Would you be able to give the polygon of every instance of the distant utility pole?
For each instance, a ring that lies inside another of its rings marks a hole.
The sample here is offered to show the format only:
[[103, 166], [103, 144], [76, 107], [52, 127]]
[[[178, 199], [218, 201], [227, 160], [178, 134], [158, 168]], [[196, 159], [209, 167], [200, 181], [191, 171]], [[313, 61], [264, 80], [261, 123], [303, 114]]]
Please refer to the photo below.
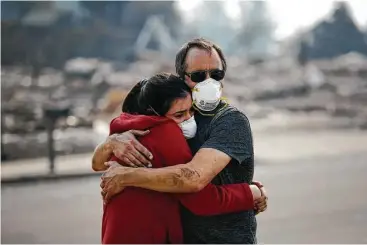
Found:
[[4, 114], [1, 109], [1, 131], [0, 133], [1, 137], [0, 141], [1, 139], [0, 145], [1, 143], [1, 161], [6, 160], [6, 155], [4, 151], [3, 135], [4, 131]]
[[59, 105], [48, 105], [44, 107], [44, 119], [46, 126], [48, 143], [48, 147], [49, 169], [49, 174], [53, 175], [54, 173], [55, 175], [55, 163], [56, 153], [54, 147], [54, 141], [53, 134], [55, 129], [55, 125], [57, 121], [59, 118], [68, 116], [70, 111], [70, 107], [67, 105], [63, 105], [57, 104]]

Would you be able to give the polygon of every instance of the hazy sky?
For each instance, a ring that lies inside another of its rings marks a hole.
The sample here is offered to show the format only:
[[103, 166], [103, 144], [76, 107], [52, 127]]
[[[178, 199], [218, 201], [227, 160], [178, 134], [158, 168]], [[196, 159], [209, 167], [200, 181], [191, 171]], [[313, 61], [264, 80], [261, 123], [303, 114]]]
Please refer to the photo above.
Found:
[[[315, 22], [329, 13], [334, 2], [333, 0], [320, 0], [316, 1], [310, 0], [268, 0], [268, 9], [271, 15], [271, 18], [276, 22], [277, 28], [275, 34], [277, 38], [281, 39], [287, 37], [300, 28], [309, 26], [315, 23]], [[367, 28], [367, 0], [349, 0], [348, 2], [354, 18], [357, 23], [364, 28]], [[193, 10], [202, 0], [180, 0], [178, 3], [179, 9], [183, 11], [185, 16], [188, 18], [197, 12]], [[235, 18], [239, 16], [238, 0], [226, 0], [226, 11], [229, 16]]]

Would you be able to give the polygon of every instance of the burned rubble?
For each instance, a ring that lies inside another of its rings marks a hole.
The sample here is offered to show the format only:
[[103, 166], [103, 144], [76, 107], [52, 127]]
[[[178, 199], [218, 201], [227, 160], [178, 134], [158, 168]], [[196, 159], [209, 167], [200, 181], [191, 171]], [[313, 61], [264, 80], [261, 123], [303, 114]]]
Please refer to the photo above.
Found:
[[[284, 65], [288, 63], [279, 59], [255, 67], [241, 66], [233, 70], [231, 77], [234, 73], [238, 74], [233, 83], [230, 80], [226, 85], [226, 91], [228, 96], [235, 100], [239, 101], [240, 106], [247, 111], [246, 104], [250, 103], [252, 107], [255, 103], [259, 109], [269, 108], [286, 113], [305, 113], [319, 112], [329, 116], [331, 122], [336, 119], [341, 118], [345, 118], [349, 123], [349, 127], [365, 129], [367, 120], [367, 77], [365, 73], [367, 68], [367, 57], [354, 53], [349, 53], [331, 60], [312, 61], [304, 68], [298, 66], [294, 63], [289, 63], [287, 69], [284, 69]], [[246, 76], [244, 73], [252, 74]], [[260, 115], [257, 111], [255, 115]], [[241, 75], [243, 79], [241, 82]]]
[[[2, 127], [4, 148], [8, 159], [28, 158], [47, 155], [44, 109], [47, 104], [62, 105], [71, 109], [69, 115], [58, 120], [54, 134], [57, 154], [65, 154], [89, 152], [106, 136], [95, 131], [94, 126], [95, 120], [104, 120], [108, 126], [109, 120], [120, 112], [122, 100], [132, 86], [142, 78], [161, 71], [174, 72], [173, 61], [167, 60], [158, 54], [149, 54], [132, 63], [123, 65], [101, 60], [78, 58], [67, 61], [63, 70], [44, 69], [34, 85], [30, 81], [30, 74], [26, 67], [3, 67], [1, 76], [2, 84], [1, 98], [3, 123]], [[225, 95], [229, 101], [243, 110], [253, 119], [259, 118], [272, 120], [270, 115], [276, 113], [291, 115], [318, 112], [328, 116], [331, 122], [336, 118], [342, 118], [348, 122], [348, 127], [367, 129], [367, 57], [354, 53], [350, 53], [331, 60], [313, 61], [303, 68], [289, 58], [282, 57], [255, 65], [249, 64], [244, 61], [230, 58], [228, 72], [224, 85]]]

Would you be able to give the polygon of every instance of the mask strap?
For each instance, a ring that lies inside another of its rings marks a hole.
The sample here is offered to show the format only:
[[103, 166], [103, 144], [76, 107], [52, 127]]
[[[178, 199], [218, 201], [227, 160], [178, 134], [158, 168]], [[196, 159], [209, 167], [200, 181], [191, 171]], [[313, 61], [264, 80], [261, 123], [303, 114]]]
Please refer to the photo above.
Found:
[[147, 110], [150, 110], [154, 112], [157, 116], [162, 116], [160, 115], [155, 111], [153, 107], [149, 105], [149, 109]]
[[225, 103], [222, 108], [221, 108], [216, 112], [218, 113], [223, 110], [230, 105], [229, 104], [229, 103], [227, 98], [225, 97], [221, 97], [221, 101]]
[[198, 108], [197, 107], [194, 103], [193, 101], [192, 106], [194, 109], [196, 111], [202, 115], [205, 116], [213, 116], [216, 114], [210, 114], [204, 113]]
[[192, 103], [192, 107], [198, 112], [202, 115], [205, 116], [214, 116], [219, 112], [224, 109], [229, 105], [228, 100], [226, 97], [222, 97], [219, 99], [225, 103], [222, 108], [220, 108], [214, 115], [213, 113], [209, 114], [203, 112], [198, 108], [197, 107], [194, 103], [193, 101]]
[[220, 97], [220, 100], [225, 102], [226, 104], [230, 103], [228, 101], [230, 100], [226, 97], [222, 97], [224, 96]]
[[199, 92], [199, 89], [195, 87], [190, 90], [193, 92]]

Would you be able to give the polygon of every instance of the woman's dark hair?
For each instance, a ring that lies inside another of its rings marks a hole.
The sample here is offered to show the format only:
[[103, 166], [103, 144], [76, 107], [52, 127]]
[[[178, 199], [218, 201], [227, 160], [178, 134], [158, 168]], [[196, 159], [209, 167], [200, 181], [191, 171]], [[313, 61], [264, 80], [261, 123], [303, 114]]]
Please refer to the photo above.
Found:
[[166, 73], [160, 73], [148, 79], [144, 79], [137, 83], [131, 90], [126, 97], [123, 103], [122, 107], [122, 111], [128, 113], [132, 114], [153, 115], [157, 115], [164, 116], [169, 110], [173, 101], [179, 98], [185, 98], [191, 91], [190, 89], [182, 79], [172, 74]]

